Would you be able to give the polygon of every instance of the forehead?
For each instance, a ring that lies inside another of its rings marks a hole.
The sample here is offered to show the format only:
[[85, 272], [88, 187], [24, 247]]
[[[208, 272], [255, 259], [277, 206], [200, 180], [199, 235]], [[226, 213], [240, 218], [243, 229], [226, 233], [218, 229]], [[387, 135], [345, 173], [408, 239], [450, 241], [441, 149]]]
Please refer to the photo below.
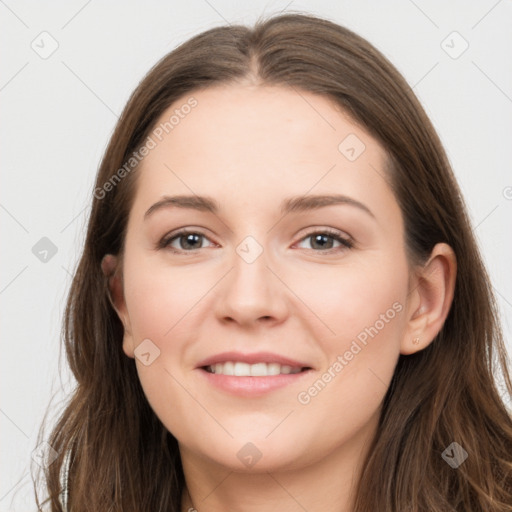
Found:
[[379, 143], [351, 119], [329, 98], [294, 88], [230, 84], [194, 91], [176, 101], [160, 116], [150, 135], [155, 146], [143, 160], [140, 169], [137, 197], [142, 201], [156, 200], [165, 193], [195, 194], [216, 196], [222, 204], [224, 199], [243, 196], [248, 204], [252, 199], [279, 202], [280, 197], [300, 194], [337, 192], [364, 198], [384, 195], [387, 202], [395, 200], [384, 179], [385, 152]]
[[[339, 154], [339, 142], [350, 133], [359, 151], [365, 146], [372, 153], [378, 152], [378, 143], [348, 117], [346, 113], [330, 98], [290, 87], [223, 84], [194, 92], [176, 101], [160, 116], [153, 131], [157, 141], [179, 148], [180, 152], [190, 158], [199, 157], [206, 152], [212, 152], [219, 161], [224, 156], [232, 158], [248, 155], [270, 158], [282, 153], [289, 157], [291, 148], [297, 159], [303, 159], [309, 154], [312, 158], [318, 157], [318, 153], [330, 153], [337, 158]], [[192, 101], [196, 104], [192, 109], [188, 106]], [[158, 156], [159, 151], [153, 151], [152, 156]], [[260, 153], [262, 149], [266, 150], [264, 154]]]

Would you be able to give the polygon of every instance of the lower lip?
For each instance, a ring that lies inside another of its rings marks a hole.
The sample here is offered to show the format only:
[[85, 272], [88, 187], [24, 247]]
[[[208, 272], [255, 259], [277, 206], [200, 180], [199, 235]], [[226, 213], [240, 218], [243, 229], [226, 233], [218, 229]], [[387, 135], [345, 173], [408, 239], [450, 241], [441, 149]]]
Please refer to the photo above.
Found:
[[247, 396], [252, 397], [280, 389], [298, 382], [306, 376], [311, 374], [312, 370], [307, 370], [294, 374], [281, 374], [273, 376], [257, 377], [245, 377], [224, 375], [211, 373], [199, 367], [199, 372], [205, 377], [210, 384], [222, 390], [238, 396]]

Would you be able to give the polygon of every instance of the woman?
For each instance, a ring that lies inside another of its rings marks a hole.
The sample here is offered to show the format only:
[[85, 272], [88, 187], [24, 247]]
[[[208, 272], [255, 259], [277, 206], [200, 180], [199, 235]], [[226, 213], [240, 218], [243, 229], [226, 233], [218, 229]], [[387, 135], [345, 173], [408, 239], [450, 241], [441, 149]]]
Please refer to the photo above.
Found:
[[385, 511], [512, 510], [512, 420], [497, 389], [494, 372], [501, 371], [509, 394], [512, 388], [496, 306], [459, 189], [437, 135], [410, 87], [388, 60], [364, 39], [329, 21], [307, 15], [287, 14], [259, 22], [253, 29], [240, 26], [219, 27], [196, 36], [163, 58], [140, 83], [122, 114], [99, 169], [84, 251], [70, 291], [65, 318], [65, 350], [78, 386], [48, 442], [59, 455], [46, 474], [51, 510], [99, 510], [146, 511], [287, 510]]

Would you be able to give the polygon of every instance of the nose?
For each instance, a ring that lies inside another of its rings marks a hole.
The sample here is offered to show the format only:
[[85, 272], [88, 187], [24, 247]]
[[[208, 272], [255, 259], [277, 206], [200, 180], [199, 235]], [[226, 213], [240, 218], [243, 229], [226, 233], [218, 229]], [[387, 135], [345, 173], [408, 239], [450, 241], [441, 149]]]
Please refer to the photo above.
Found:
[[215, 314], [222, 322], [235, 322], [244, 326], [256, 325], [261, 323], [276, 324], [283, 322], [288, 315], [288, 289], [276, 270], [267, 257], [267, 251], [263, 250], [253, 262], [241, 252], [233, 254], [231, 269], [218, 285], [217, 296], [215, 302]]

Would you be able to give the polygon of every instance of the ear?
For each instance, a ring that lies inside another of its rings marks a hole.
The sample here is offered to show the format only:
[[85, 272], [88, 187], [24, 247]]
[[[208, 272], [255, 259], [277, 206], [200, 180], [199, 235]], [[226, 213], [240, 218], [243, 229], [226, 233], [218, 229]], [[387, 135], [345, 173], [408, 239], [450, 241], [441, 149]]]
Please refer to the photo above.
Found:
[[124, 296], [124, 290], [122, 270], [120, 262], [118, 257], [111, 254], [107, 254], [102, 258], [101, 267], [103, 273], [108, 280], [109, 301], [116, 312], [122, 323], [124, 328], [123, 346], [123, 350], [127, 356], [134, 358], [134, 346], [131, 325]]
[[438, 243], [433, 249], [429, 259], [425, 265], [414, 271], [411, 281], [412, 288], [409, 294], [410, 296], [407, 309], [407, 324], [402, 341], [400, 353], [406, 355], [412, 354], [425, 348], [431, 343], [442, 328], [450, 310], [454, 294], [457, 268], [456, 256], [453, 250], [448, 244]]

